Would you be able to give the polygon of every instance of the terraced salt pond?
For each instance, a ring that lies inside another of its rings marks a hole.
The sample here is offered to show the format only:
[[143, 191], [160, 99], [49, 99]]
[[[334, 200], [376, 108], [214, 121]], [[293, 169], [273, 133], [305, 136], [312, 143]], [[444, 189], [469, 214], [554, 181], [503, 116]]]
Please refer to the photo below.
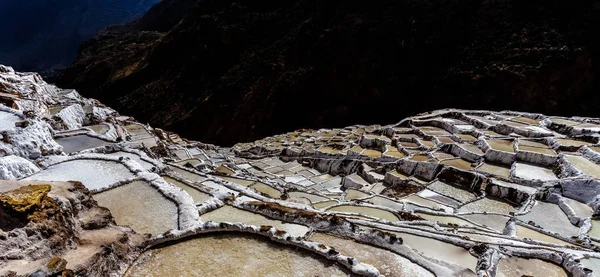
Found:
[[482, 150], [475, 145], [473, 144], [465, 143], [461, 143], [463, 144], [457, 144], [457, 145], [466, 150], [470, 152], [474, 153], [478, 155], [482, 155], [484, 154]]
[[0, 131], [3, 130], [7, 130], [15, 128], [15, 123], [21, 121], [22, 121], [21, 118], [11, 113], [0, 111]]
[[194, 167], [198, 166], [199, 165], [203, 164], [203, 161], [200, 160], [196, 158], [191, 158], [193, 159], [188, 159], [179, 161], [174, 163], [180, 166], [184, 166], [185, 168], [186, 164], [188, 164]]
[[519, 151], [523, 151], [532, 152], [543, 154], [551, 156], [555, 156], [557, 155], [556, 152], [546, 147], [542, 148], [523, 145], [524, 146], [519, 145]]
[[354, 257], [360, 262], [370, 264], [376, 267], [381, 274], [390, 277], [416, 276], [429, 277], [433, 277], [434, 275], [422, 267], [399, 255], [389, 251], [375, 247], [355, 242], [351, 240], [338, 237], [322, 233], [312, 233], [309, 240], [333, 247], [342, 254]]
[[195, 182], [201, 182], [207, 179], [204, 177], [198, 174], [185, 170], [175, 167], [169, 166], [170, 169], [181, 176], [182, 177], [190, 181]]
[[107, 133], [110, 129], [107, 125], [103, 124], [101, 124], [97, 125], [85, 126], [85, 127], [90, 129], [96, 133], [101, 135]]
[[471, 201], [477, 197], [472, 193], [463, 189], [461, 189], [441, 181], [435, 181], [428, 186], [428, 189], [447, 196], [457, 200], [463, 203]]
[[567, 277], [567, 273], [560, 267], [554, 264], [538, 259], [528, 259], [513, 257], [509, 258], [500, 259], [497, 270], [497, 277], [519, 277], [526, 276]]
[[460, 169], [467, 170], [471, 170], [472, 168], [472, 163], [463, 159], [459, 158], [454, 159], [446, 160], [445, 160], [441, 162], [442, 164], [452, 166]]
[[81, 181], [88, 189], [93, 190], [103, 189], [119, 181], [130, 179], [136, 176], [123, 165], [116, 162], [100, 160], [92, 160], [84, 159], [65, 162], [54, 165], [22, 180], [66, 181]]
[[100, 206], [108, 207], [115, 219], [117, 224], [130, 226], [136, 231], [140, 233], [150, 233], [155, 235], [178, 227], [177, 207], [175, 203], [165, 197], [149, 184], [143, 181], [137, 181], [99, 193], [93, 196]]
[[458, 207], [461, 203], [453, 199], [437, 193], [433, 191], [426, 189], [425, 189], [416, 194], [419, 196], [426, 199], [441, 203], [448, 206], [453, 207]]
[[196, 276], [247, 276], [251, 277], [268, 276], [348, 276], [348, 272], [339, 266], [301, 249], [287, 247], [280, 245], [258, 236], [226, 233], [227, 234], [212, 234], [208, 236], [201, 236], [183, 241], [175, 244], [149, 250], [142, 254], [124, 276], [129, 277]]
[[287, 196], [291, 199], [301, 198], [305, 198], [314, 203], [315, 202], [324, 201], [329, 200], [329, 198], [322, 196], [314, 194], [311, 194], [303, 192], [289, 192]]
[[249, 187], [258, 192], [272, 198], [279, 199], [281, 196], [281, 192], [278, 190], [266, 184], [258, 182], [253, 182], [255, 183], [249, 186]]
[[589, 269], [593, 272], [595, 276], [600, 276], [600, 259], [592, 258], [588, 259], [582, 259], [581, 262], [584, 267]]
[[[374, 265], [386, 276], [433, 276], [424, 267], [434, 270], [440, 276], [472, 276], [479, 257], [481, 274], [492, 276], [501, 258], [499, 276], [565, 276], [560, 266], [540, 261], [569, 253], [581, 256], [583, 265], [598, 272], [596, 246], [600, 246], [600, 222], [590, 207], [599, 205], [594, 194], [598, 191], [598, 181], [587, 177], [600, 177], [600, 166], [594, 160], [595, 151], [600, 152], [594, 136], [600, 128], [599, 119], [571, 118], [574, 128], [546, 124], [552, 117], [510, 111], [494, 112], [447, 109], [414, 116], [390, 125], [350, 126], [339, 129], [299, 130], [229, 147], [219, 147], [180, 138], [175, 134], [137, 123], [128, 116], [117, 116], [85, 128], [87, 137], [82, 129], [56, 132], [67, 153], [106, 145], [97, 134], [127, 136], [118, 153], [75, 156], [70, 158], [92, 157], [99, 160], [87, 159], [49, 166], [28, 179], [80, 180], [91, 189], [100, 203], [111, 208], [118, 224], [128, 224], [140, 232], [160, 233], [173, 228], [187, 229], [165, 236], [173, 241], [145, 253], [127, 274], [131, 276], [314, 276], [349, 275], [344, 269], [291, 245], [312, 239], [336, 247], [338, 251]], [[47, 95], [47, 90], [23, 94], [58, 105], [51, 112], [80, 101], [88, 115], [98, 103], [81, 99], [74, 93], [62, 98], [67, 92]], [[204, 230], [197, 224], [209, 220], [276, 226], [280, 232], [259, 232], [262, 236], [241, 235], [236, 227], [211, 223], [203, 226], [216, 230]], [[85, 268], [100, 273], [87, 275], [118, 276], [129, 264], [114, 266], [111, 256], [83, 256], [101, 263], [102, 268]], [[391, 237], [378, 248], [375, 241], [362, 241], [382, 233], [362, 233], [355, 226], [394, 232], [405, 244], [396, 243]], [[267, 205], [272, 210], [263, 214], [246, 210], [249, 201], [276, 202], [293, 210]], [[556, 204], [535, 201], [557, 201], [572, 208], [583, 228], [573, 225]], [[40, 129], [13, 127], [17, 119], [0, 111], [0, 127], [29, 132]], [[493, 244], [493, 259], [488, 260], [478, 251], [464, 249], [481, 243]], [[153, 160], [134, 149], [152, 146], [159, 142], [170, 151], [152, 151]], [[302, 236], [279, 245], [264, 237], [274, 235], [279, 238], [284, 230], [294, 236]], [[284, 222], [265, 216], [285, 211], [302, 224]], [[0, 245], [24, 242], [25, 237], [0, 235]], [[31, 259], [26, 253], [21, 264], [30, 268], [33, 263], [46, 264], [44, 260]], [[127, 166], [134, 161], [149, 172], [130, 173]], [[158, 172], [167, 182], [157, 179], [152, 183], [130, 181], [156, 177]], [[182, 196], [177, 203], [162, 194], [163, 190]], [[70, 156], [43, 158], [39, 166]], [[73, 254], [67, 254], [68, 267], [77, 266]], [[592, 227], [588, 234], [579, 234], [591, 218]], [[206, 233], [185, 239], [176, 235], [197, 232]], [[58, 119], [44, 114], [44, 118], [53, 127]], [[355, 225], [338, 224], [337, 217], [347, 219]], [[10, 169], [13, 161], [7, 158], [9, 171], [21, 170], [20, 165]], [[37, 119], [27, 119], [29, 123], [41, 128]], [[167, 163], [171, 169], [162, 170], [162, 163]], [[574, 168], [587, 175], [578, 177]], [[590, 206], [573, 199], [584, 199]], [[18, 249], [8, 255], [19, 256]], [[8, 262], [0, 259], [0, 268]]]
[[558, 180], [558, 179], [551, 169], [542, 167], [530, 164], [518, 162], [514, 164], [515, 168], [515, 177], [530, 180], [534, 180], [534, 179], [543, 181], [547, 181]]
[[395, 234], [398, 237], [402, 238], [404, 244], [410, 247], [417, 252], [425, 256], [459, 265], [465, 268], [460, 276], [476, 276], [474, 272], [477, 264], [477, 258], [471, 255], [468, 250], [452, 244], [429, 238], [406, 233], [389, 231], [385, 231]]
[[583, 157], [579, 156], [569, 155], [565, 155], [565, 156], [570, 163], [576, 168], [586, 174], [591, 176], [595, 178], [600, 178], [600, 166], [599, 166], [593, 162], [590, 161]]
[[131, 135], [132, 142], [133, 141], [143, 143], [146, 147], [150, 148], [154, 146], [156, 146], [156, 141], [155, 137], [146, 130], [145, 127], [139, 124], [133, 124], [125, 126], [125, 128]]
[[573, 226], [564, 212], [556, 205], [538, 201], [529, 213], [516, 217], [520, 220], [526, 223], [531, 221], [545, 229], [562, 235], [566, 237], [577, 236], [579, 232], [579, 227]]
[[478, 170], [476, 171], [484, 172], [489, 174], [503, 177], [508, 178], [510, 177], [510, 168], [505, 166], [494, 164], [488, 163], [484, 163], [476, 169]]
[[435, 210], [442, 210], [446, 212], [452, 212], [455, 210], [454, 209], [450, 207], [421, 197], [416, 195], [414, 195], [401, 199], [405, 201], [412, 203]]
[[327, 200], [325, 201], [313, 203], [313, 207], [317, 209], [325, 209], [331, 206], [338, 204], [340, 202], [333, 200]]
[[119, 157], [125, 157], [130, 159], [136, 162], [142, 166], [145, 170], [150, 170], [155, 167], [153, 164], [146, 161], [142, 160], [140, 156], [135, 154], [121, 151], [117, 152], [108, 154], [107, 155]]
[[56, 142], [63, 146], [63, 151], [66, 153], [72, 153], [81, 151], [86, 149], [90, 149], [111, 144], [113, 143], [96, 138], [85, 135], [77, 135], [63, 138], [56, 139]]
[[563, 198], [567, 205], [572, 208], [577, 216], [583, 218], [591, 217], [593, 215], [593, 211], [590, 206], [587, 205], [578, 201], [568, 198]]
[[487, 142], [491, 148], [498, 151], [502, 151], [511, 153], [515, 153], [514, 152], [513, 142], [508, 140], [487, 140]]
[[349, 189], [346, 191], [346, 195], [344, 197], [345, 200], [350, 200], [368, 197], [371, 196], [371, 195], [361, 191], [353, 189]]
[[551, 236], [538, 232], [529, 228], [518, 225], [516, 227], [516, 236], [520, 238], [525, 238], [539, 241], [549, 243], [561, 245], [573, 245], [569, 243]]
[[456, 136], [465, 141], [467, 141], [472, 142], [477, 140], [478, 139], [470, 135], [466, 134], [456, 134]]
[[499, 232], [502, 232], [504, 229], [509, 217], [505, 216], [490, 214], [472, 214], [468, 215], [463, 215], [463, 217], [472, 221], [480, 225], [490, 228]]
[[209, 188], [213, 191], [212, 192], [228, 194], [234, 195], [238, 195], [239, 193], [238, 191], [234, 190], [233, 190], [218, 183], [212, 180], [208, 180], [203, 182], [202, 181], [201, 185]]
[[291, 235], [296, 236], [304, 236], [310, 230], [306, 226], [278, 221], [269, 219], [261, 215], [243, 210], [227, 205], [202, 215], [201, 216], [202, 221], [226, 222], [234, 222], [245, 223], [245, 224], [258, 226], [265, 225], [272, 226], [280, 230], [284, 230]]
[[163, 179], [167, 182], [175, 185], [183, 190], [192, 197], [193, 200], [196, 205], [200, 204], [212, 198], [209, 194], [203, 192], [191, 186], [172, 178], [167, 176], [163, 176]]
[[469, 203], [461, 207], [458, 211], [460, 213], [477, 213], [482, 212], [503, 214], [508, 215], [508, 214], [516, 212], [517, 209], [509, 203], [493, 199], [487, 198], [489, 197], [485, 197], [478, 200]]
[[249, 187], [251, 185], [255, 183], [255, 181], [238, 178], [222, 176], [214, 176], [220, 179], [240, 185], [245, 187]]
[[568, 139], [564, 139], [558, 138], [556, 139], [555, 139], [560, 145], [565, 146], [580, 147], [582, 146], [592, 144], [584, 141], [583, 141]]
[[457, 224], [462, 225], [473, 226], [473, 224], [463, 219], [457, 217], [451, 216], [442, 216], [427, 214], [419, 212], [415, 212], [414, 214], [419, 216], [429, 221], [436, 222], [446, 223]]
[[375, 196], [368, 199], [366, 199], [362, 200], [362, 201], [375, 205], [386, 207], [397, 211], [401, 211], [402, 210], [404, 206], [402, 203], [388, 199], [384, 197], [379, 196]]
[[530, 124], [534, 125], [538, 125], [540, 124], [540, 120], [530, 118], [526, 117], [516, 117], [509, 120], [514, 121], [522, 123]]
[[329, 209], [326, 211], [333, 212], [342, 212], [357, 213], [378, 218], [383, 219], [390, 221], [397, 221], [400, 219], [396, 215], [388, 211], [370, 207], [358, 206], [346, 205], [337, 206]]

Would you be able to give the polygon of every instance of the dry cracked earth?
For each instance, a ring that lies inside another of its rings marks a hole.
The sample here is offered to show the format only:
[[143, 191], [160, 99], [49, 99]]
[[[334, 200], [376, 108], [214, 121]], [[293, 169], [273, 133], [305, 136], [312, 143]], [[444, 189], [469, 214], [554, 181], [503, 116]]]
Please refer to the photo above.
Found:
[[94, 100], [81, 97], [77, 92], [47, 84], [35, 73], [17, 73], [12, 68], [0, 66], [0, 180], [0, 234], [0, 273], [4, 276], [427, 276], [600, 276], [600, 118], [568, 118], [509, 111], [500, 112], [446, 109], [409, 117], [393, 125], [352, 126], [336, 129], [300, 130], [226, 148], [180, 138], [177, 134], [145, 125]]

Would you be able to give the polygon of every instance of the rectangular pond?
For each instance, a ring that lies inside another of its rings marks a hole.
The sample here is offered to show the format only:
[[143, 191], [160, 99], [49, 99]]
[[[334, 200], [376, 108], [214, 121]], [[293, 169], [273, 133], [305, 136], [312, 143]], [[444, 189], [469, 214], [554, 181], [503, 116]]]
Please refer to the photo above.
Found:
[[141, 181], [137, 181], [99, 193], [93, 196], [100, 206], [106, 207], [110, 210], [118, 225], [127, 225], [131, 227], [138, 233], [149, 233], [155, 235], [178, 227], [178, 209], [174, 202], [164, 196], [148, 183]]
[[125, 273], [124, 277], [152, 277], [175, 276], [245, 276], [249, 277], [276, 276], [329, 276], [334, 277], [349, 276], [348, 271], [335, 264], [321, 257], [304, 250], [275, 243], [266, 238], [250, 235], [225, 233], [200, 236], [162, 247], [149, 250], [143, 253]]
[[81, 151], [83, 150], [96, 148], [102, 146], [108, 145], [113, 143], [85, 135], [77, 135], [75, 136], [60, 138], [56, 139], [56, 142], [62, 146], [63, 146], [63, 151], [68, 154]]
[[130, 179], [136, 176], [122, 164], [116, 162], [100, 160], [91, 160], [85, 159], [83, 160], [74, 160], [53, 165], [46, 169], [24, 179], [25, 180], [63, 181], [81, 181], [89, 190], [96, 190], [105, 188], [119, 181]]

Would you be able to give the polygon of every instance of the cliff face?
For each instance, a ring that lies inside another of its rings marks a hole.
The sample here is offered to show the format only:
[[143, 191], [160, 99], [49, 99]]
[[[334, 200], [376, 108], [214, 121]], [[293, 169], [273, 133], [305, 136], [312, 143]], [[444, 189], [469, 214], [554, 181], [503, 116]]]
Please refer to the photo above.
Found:
[[91, 196], [89, 191], [81, 182], [62, 182], [8, 181], [1, 180], [0, 184], [3, 188], [0, 196], [0, 275], [5, 276], [106, 276], [124, 271], [126, 267], [140, 252], [146, 237], [138, 234], [128, 228], [117, 226], [109, 210], [99, 206]]
[[507, 109], [556, 114], [593, 115], [599, 104], [597, 73], [598, 43], [595, 37], [599, 29], [600, 4], [595, 1], [583, 1], [575, 5], [569, 1], [401, 1], [381, 0], [375, 2], [322, 0], [270, 1], [198, 1], [190, 9], [191, 1], [171, 0], [157, 5], [141, 20], [126, 27], [106, 30], [84, 45], [78, 58], [63, 74], [59, 85], [77, 88], [84, 96], [96, 98], [121, 111], [157, 126], [165, 127], [189, 138], [226, 145], [301, 128], [313, 128], [378, 122], [384, 124], [391, 114], [398, 118], [429, 110], [447, 107], [500, 110]]

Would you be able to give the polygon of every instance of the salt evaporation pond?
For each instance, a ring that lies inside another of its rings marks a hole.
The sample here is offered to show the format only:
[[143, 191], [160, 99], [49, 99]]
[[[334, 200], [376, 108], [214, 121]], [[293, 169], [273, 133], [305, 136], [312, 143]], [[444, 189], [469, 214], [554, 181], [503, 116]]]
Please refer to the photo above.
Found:
[[169, 168], [182, 177], [190, 181], [195, 182], [201, 182], [205, 180], [206, 180], [206, 178], [198, 174], [185, 170], [175, 167], [173, 167], [169, 166]]
[[466, 143], [462, 143], [464, 144], [457, 144], [457, 145], [466, 150], [470, 152], [474, 153], [478, 155], [483, 155], [484, 153], [482, 150], [475, 145]]
[[593, 215], [593, 211], [590, 206], [587, 205], [581, 202], [568, 198], [563, 198], [567, 204], [569, 206], [573, 209], [576, 215], [582, 218], [585, 218], [590, 217]]
[[207, 180], [209, 181], [202, 182], [201, 185], [202, 185], [209, 188], [214, 192], [222, 193], [227, 194], [238, 195], [238, 192], [234, 190], [228, 188], [222, 185], [211, 180]]
[[419, 216], [429, 221], [436, 222], [449, 223], [462, 225], [473, 226], [473, 224], [463, 219], [457, 217], [451, 216], [444, 216], [432, 215], [419, 212], [415, 212], [414, 214]]
[[53, 165], [46, 169], [22, 180], [66, 181], [81, 181], [89, 190], [96, 190], [103, 189], [119, 181], [130, 179], [136, 176], [123, 165], [119, 163], [110, 161], [85, 159], [81, 160], [74, 160]]
[[504, 166], [488, 163], [483, 163], [483, 164], [476, 169], [476, 170], [480, 172], [484, 172], [493, 175], [495, 175], [507, 178], [511, 177], [510, 176], [510, 168]]
[[432, 191], [427, 189], [425, 189], [416, 194], [419, 196], [432, 201], [438, 202], [451, 207], [456, 207], [460, 205], [461, 203], [453, 199], [437, 193], [437, 192]]
[[256, 226], [267, 225], [272, 226], [280, 230], [284, 230], [291, 235], [296, 236], [304, 236], [308, 232], [309, 228], [305, 226], [296, 224], [286, 223], [276, 220], [272, 220], [261, 215], [250, 212], [230, 206], [226, 205], [222, 207], [210, 212], [201, 215], [201, 219], [204, 221], [225, 222], [238, 222]]
[[490, 228], [499, 232], [502, 232], [504, 229], [509, 217], [504, 216], [500, 215], [488, 214], [471, 214], [462, 216], [480, 225], [484, 225]]
[[303, 192], [289, 192], [288, 195], [290, 199], [305, 198], [311, 201], [312, 202], [316, 202], [328, 200], [329, 198], [326, 197], [313, 194], [311, 194]]
[[544, 148], [538, 147], [528, 146], [524, 145], [526, 146], [519, 146], [519, 150], [522, 151], [533, 152], [547, 155], [551, 156], [555, 156], [558, 154], [552, 150], [545, 147]]
[[163, 179], [167, 182], [175, 185], [183, 190], [192, 197], [193, 200], [196, 205], [200, 204], [212, 198], [209, 194], [203, 192], [191, 186], [172, 178], [167, 176], [163, 176]]
[[84, 126], [89, 129], [90, 129], [96, 133], [99, 134], [104, 134], [110, 130], [110, 129], [107, 125], [103, 124], [98, 124], [100, 125]]
[[404, 205], [403, 204], [380, 196], [375, 196], [373, 197], [368, 199], [362, 200], [362, 201], [376, 205], [382, 206], [390, 208], [394, 210], [400, 211], [402, 210]]
[[15, 123], [19, 121], [23, 121], [19, 117], [11, 113], [0, 111], [0, 131], [3, 130], [7, 130], [15, 128]]
[[440, 181], [436, 181], [428, 186], [428, 190], [429, 189], [438, 193], [452, 198], [457, 200], [463, 203], [476, 199], [476, 195], [466, 190], [461, 189], [445, 183]]
[[502, 151], [512, 153], [514, 153], [513, 141], [503, 140], [487, 140], [487, 142], [491, 148], [498, 151]]
[[488, 198], [489, 197], [485, 197], [478, 200], [469, 203], [463, 206], [459, 209], [459, 213], [477, 213], [482, 212], [504, 214], [508, 214], [516, 212], [516, 208], [510, 204], [505, 202], [492, 199]]
[[321, 210], [337, 204], [340, 202], [333, 200], [327, 200], [325, 201], [313, 203], [313, 207], [317, 209], [321, 209]]
[[397, 221], [399, 220], [397, 216], [391, 212], [380, 209], [370, 207], [358, 206], [346, 205], [337, 206], [329, 209], [326, 211], [335, 212], [342, 212], [357, 213], [378, 218], [383, 219], [390, 221]]
[[81, 151], [86, 149], [90, 149], [111, 144], [111, 142], [106, 141], [96, 138], [85, 135], [77, 135], [75, 136], [60, 138], [56, 139], [56, 142], [62, 146], [65, 153], [72, 153]]
[[579, 227], [573, 226], [564, 212], [556, 205], [538, 201], [529, 213], [516, 217], [520, 220], [526, 223], [531, 221], [540, 226], [545, 230], [560, 234], [566, 237], [577, 236], [579, 233]]
[[177, 207], [175, 203], [165, 197], [148, 183], [143, 181], [136, 181], [131, 183], [102, 192], [93, 196], [100, 206], [106, 207], [110, 210], [118, 225], [127, 225], [131, 227], [138, 233], [146, 233], [157, 234], [162, 233], [171, 229], [177, 229], [178, 225]]
[[251, 180], [247, 180], [243, 179], [230, 177], [220, 176], [214, 176], [216, 177], [223, 180], [237, 184], [243, 186], [247, 187], [253, 184], [256, 181]]
[[380, 273], [388, 277], [418, 276], [423, 277], [431, 277], [435, 276], [424, 268], [393, 252], [353, 241], [322, 233], [312, 233], [309, 240], [323, 244], [334, 248], [342, 254], [348, 256], [355, 257], [360, 262], [370, 264], [376, 267]]
[[558, 180], [558, 179], [551, 169], [542, 167], [530, 164], [517, 162], [515, 165], [515, 177], [530, 180], [536, 180], [547, 181]]
[[512, 257], [510, 258], [505, 258], [500, 260], [497, 270], [497, 277], [518, 277], [527, 276], [568, 277], [567, 273], [560, 267], [554, 264], [538, 259], [528, 259]]
[[565, 156], [570, 163], [576, 168], [586, 174], [595, 178], [600, 178], [600, 167], [596, 163], [592, 162], [581, 156], [565, 155]]
[[280, 191], [260, 182], [255, 182], [254, 184], [249, 187], [260, 193], [267, 195], [268, 197], [275, 198], [277, 199], [281, 197], [281, 193]]
[[350, 189], [346, 191], [346, 195], [344, 196], [344, 200], [350, 200], [368, 197], [371, 196], [370, 194], [363, 192], [359, 190], [351, 189]]
[[421, 197], [417, 195], [411, 195], [411, 196], [401, 199], [408, 202], [413, 203], [420, 206], [427, 207], [434, 210], [442, 210], [446, 212], [452, 212], [455, 210], [452, 208], [441, 204]]
[[461, 158], [457, 158], [455, 159], [451, 159], [442, 161], [441, 164], [442, 164], [455, 167], [460, 169], [467, 170], [471, 170], [472, 168], [472, 163]]
[[588, 235], [593, 238], [600, 240], [600, 220], [596, 219], [597, 220], [591, 220], [592, 227], [589, 231]]
[[154, 166], [153, 164], [142, 160], [140, 156], [135, 154], [121, 151], [113, 153], [107, 154], [111, 156], [112, 156], [129, 158], [134, 161], [141, 165], [145, 170], [151, 170]]
[[454, 263], [463, 267], [467, 270], [464, 276], [475, 276], [474, 271], [477, 264], [477, 258], [471, 255], [468, 250], [458, 246], [434, 239], [410, 234], [395, 232], [391, 232], [402, 238], [404, 243], [416, 251], [423, 254], [423, 255], [447, 262]]
[[581, 263], [584, 267], [589, 269], [593, 272], [595, 276], [600, 276], [600, 259], [592, 258], [588, 259], [581, 259]]
[[126, 272], [124, 277], [201, 276], [246, 276], [250, 277], [275, 276], [348, 276], [350, 272], [333, 263], [304, 250], [280, 245], [258, 236], [237, 234], [211, 234], [211, 235], [197, 237], [159, 248], [149, 250], [142, 254]]
[[523, 226], [517, 225], [516, 228], [516, 235], [517, 237], [530, 239], [542, 242], [561, 245], [568, 245], [573, 246], [573, 245], [569, 243], [551, 236], [547, 235]]
[[188, 159], [175, 162], [174, 164], [181, 166], [186, 166], [184, 165], [189, 164], [195, 167], [204, 163], [200, 160], [196, 158], [191, 158], [193, 159]]
[[584, 141], [575, 140], [571, 139], [566, 139], [558, 138], [556, 139], [555, 139], [560, 145], [565, 146], [581, 147], [582, 146], [592, 144]]

